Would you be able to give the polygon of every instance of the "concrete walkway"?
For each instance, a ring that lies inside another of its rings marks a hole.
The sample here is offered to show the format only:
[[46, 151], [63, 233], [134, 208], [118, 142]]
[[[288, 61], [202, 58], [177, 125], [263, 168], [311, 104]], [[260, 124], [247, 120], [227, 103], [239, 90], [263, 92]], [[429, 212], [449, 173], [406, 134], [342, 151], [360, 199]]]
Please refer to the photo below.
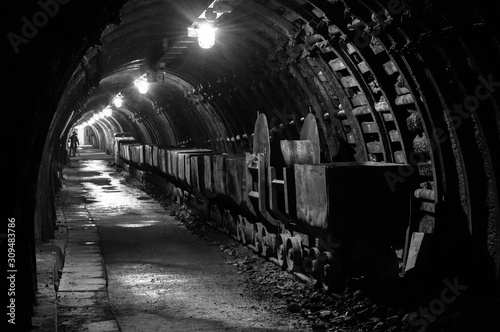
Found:
[[[79, 179], [70, 175], [79, 169], [70, 167], [64, 170], [65, 179], [63, 189], [65, 198], [61, 207], [65, 225], [67, 230], [67, 243], [65, 249], [65, 257], [63, 270], [57, 294], [58, 301], [57, 306], [57, 331], [88, 331], [111, 332], [120, 331], [112, 314], [107, 292], [107, 281], [104, 261], [100, 246], [100, 236], [92, 217], [87, 208], [86, 201], [88, 192]], [[98, 153], [104, 159], [110, 159], [104, 153]], [[75, 158], [71, 165], [76, 166]], [[94, 150], [91, 154], [96, 154]]]
[[[103, 324], [101, 331], [114, 331], [118, 328], [124, 332], [149, 331], [209, 332], [228, 331], [238, 332], [277, 331], [300, 331], [289, 321], [282, 321], [271, 313], [262, 303], [246, 296], [245, 277], [229, 264], [219, 247], [203, 241], [189, 231], [161, 205], [136, 187], [131, 185], [107, 163], [112, 160], [99, 155], [95, 159], [87, 148], [87, 155], [73, 160], [75, 167], [65, 169], [66, 187], [70, 194], [64, 205], [64, 214], [67, 224], [69, 237], [66, 262], [59, 290], [60, 331], [85, 331]], [[76, 324], [83, 326], [80, 330], [60, 328]], [[106, 296], [106, 288], [109, 293], [109, 305]]]
[[[71, 158], [71, 166], [64, 168], [64, 183], [57, 202], [58, 245], [47, 248], [48, 258], [43, 261], [49, 263], [57, 250], [65, 258], [60, 283], [55, 282], [57, 302], [52, 292], [41, 293], [40, 298], [46, 303], [37, 309], [35, 332], [58, 331], [81, 332], [85, 331], [108, 332], [176, 331], [207, 332], [229, 331], [236, 332], [264, 332], [307, 331], [294, 321], [275, 316], [271, 308], [274, 304], [261, 302], [246, 295], [248, 291], [244, 275], [228, 263], [219, 246], [203, 241], [172, 216], [171, 212], [136, 187], [130, 184], [108, 164], [114, 160], [104, 153], [90, 147], [82, 147], [79, 156]], [[50, 276], [38, 280], [50, 284]]]

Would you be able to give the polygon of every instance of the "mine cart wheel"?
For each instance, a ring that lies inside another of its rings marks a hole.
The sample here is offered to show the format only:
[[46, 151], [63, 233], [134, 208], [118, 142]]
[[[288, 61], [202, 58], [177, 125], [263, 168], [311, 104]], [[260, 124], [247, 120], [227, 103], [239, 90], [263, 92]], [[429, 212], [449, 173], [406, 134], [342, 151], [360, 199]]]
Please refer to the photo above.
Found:
[[264, 227], [266, 226], [262, 226], [260, 230], [261, 247], [261, 251], [260, 252], [262, 256], [266, 257], [269, 255], [269, 251], [271, 243], [271, 240], [266, 228]]
[[318, 248], [313, 247], [309, 250], [308, 255], [308, 259], [304, 260], [305, 264], [304, 264], [306, 271], [309, 275], [315, 284], [318, 281], [319, 277], [319, 262], [318, 260], [321, 255], [321, 253]]
[[218, 206], [214, 204], [211, 208], [211, 219], [214, 226], [215, 227], [219, 229], [223, 229], [223, 219]]
[[223, 210], [222, 214], [221, 212], [221, 229], [226, 235], [227, 233], [227, 223], [226, 214], [226, 210]]
[[261, 253], [262, 251], [263, 245], [263, 241], [260, 229], [263, 227], [258, 224], [257, 222], [253, 227], [253, 243], [258, 253]]
[[322, 287], [326, 291], [337, 292], [343, 288], [343, 279], [341, 273], [339, 258], [337, 253], [327, 252], [323, 252], [320, 256], [318, 260], [319, 265], [318, 270]]
[[224, 210], [224, 211], [222, 214], [222, 227], [225, 234], [230, 234], [231, 222], [230, 215], [230, 211], [228, 210]]
[[243, 217], [242, 216], [238, 216], [237, 219], [237, 238], [242, 244], [246, 244], [245, 230], [245, 222]]
[[289, 237], [286, 242], [286, 262], [288, 270], [292, 272], [297, 272], [301, 270], [302, 260], [303, 257], [302, 252], [301, 239], [297, 235], [293, 237]]
[[276, 255], [276, 247], [277, 235], [272, 233], [267, 233], [267, 235], [265, 239], [266, 246], [267, 248], [266, 257], [275, 257]]
[[234, 219], [232, 214], [230, 210], [227, 210], [226, 212], [227, 230], [227, 234], [231, 235], [235, 235], [236, 233], [236, 227]]
[[277, 254], [277, 258], [279, 265], [283, 268], [281, 269], [286, 269], [287, 265], [287, 261], [286, 256], [287, 256], [286, 245], [288, 237], [287, 235], [283, 234], [279, 234], [277, 238], [277, 251], [276, 249]]
[[209, 222], [213, 227], [217, 227], [216, 218], [216, 206], [214, 204], [210, 204], [209, 210], [210, 218]]

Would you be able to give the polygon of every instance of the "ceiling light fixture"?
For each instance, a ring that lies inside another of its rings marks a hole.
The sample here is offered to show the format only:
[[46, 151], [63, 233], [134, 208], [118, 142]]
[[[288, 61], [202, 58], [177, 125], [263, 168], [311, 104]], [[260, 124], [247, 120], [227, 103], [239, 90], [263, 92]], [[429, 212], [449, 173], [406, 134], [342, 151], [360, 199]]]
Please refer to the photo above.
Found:
[[134, 81], [134, 85], [137, 87], [138, 91], [142, 94], [146, 94], [148, 91], [149, 87], [149, 83], [147, 79], [146, 74], [144, 74], [139, 78], [135, 80]]
[[193, 37], [198, 38], [198, 42], [201, 48], [207, 49], [213, 47], [215, 44], [216, 39], [217, 21], [223, 14], [232, 12], [232, 7], [223, 0], [215, 0], [198, 18], [192, 25], [187, 28], [188, 32], [188, 37]]
[[[108, 117], [112, 115], [112, 109], [109, 105], [107, 106], [103, 109], [103, 113], [105, 117]], [[117, 107], [119, 107], [118, 105]]]
[[120, 108], [123, 104], [123, 100], [124, 96], [120, 93], [119, 93], [114, 97], [113, 101], [113, 105], [114, 103], [115, 107]]
[[215, 45], [216, 35], [216, 27], [214, 22], [204, 21], [205, 22], [202, 21], [198, 23], [198, 42], [200, 47], [206, 49], [213, 47]]

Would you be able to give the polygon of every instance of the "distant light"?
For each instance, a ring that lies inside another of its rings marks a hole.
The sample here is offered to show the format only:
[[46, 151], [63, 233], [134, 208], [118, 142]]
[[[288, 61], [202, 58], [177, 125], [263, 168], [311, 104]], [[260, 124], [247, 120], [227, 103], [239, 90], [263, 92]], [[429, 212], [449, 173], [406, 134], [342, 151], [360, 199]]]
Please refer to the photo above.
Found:
[[201, 48], [207, 49], [213, 47], [215, 44], [215, 34], [216, 28], [214, 24], [210, 22], [203, 22], [198, 24], [198, 42]]
[[94, 124], [96, 121], [94, 118], [91, 118], [88, 122], [88, 124], [89, 126]]
[[103, 112], [104, 116], [108, 117], [112, 115], [112, 111], [111, 107], [107, 106], [107, 107], [103, 109]]
[[120, 108], [123, 104], [123, 96], [120, 92], [118, 95], [114, 97], [113, 102], [113, 104], [116, 106], [114, 107]]
[[142, 94], [146, 94], [148, 91], [149, 87], [149, 83], [146, 78], [144, 74], [143, 76], [142, 76], [134, 81], [134, 85], [137, 87], [138, 91]]
[[98, 113], [94, 113], [93, 115], [93, 119], [97, 121], [97, 120], [101, 119], [100, 118]]
[[101, 119], [105, 118], [105, 114], [104, 111], [101, 111], [99, 114], [99, 118]]

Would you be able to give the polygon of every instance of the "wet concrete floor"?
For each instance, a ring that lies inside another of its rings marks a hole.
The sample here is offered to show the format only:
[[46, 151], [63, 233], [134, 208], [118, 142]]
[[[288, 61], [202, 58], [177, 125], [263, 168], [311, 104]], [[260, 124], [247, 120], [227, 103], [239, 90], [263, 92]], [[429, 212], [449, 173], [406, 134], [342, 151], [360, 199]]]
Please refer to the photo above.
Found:
[[108, 163], [113, 160], [88, 149], [86, 155], [73, 159], [73, 167], [65, 169], [66, 181], [81, 183], [85, 193], [84, 205], [98, 231], [107, 277], [107, 287], [111, 309], [121, 331], [295, 331], [291, 323], [277, 319], [263, 309], [262, 303], [245, 296], [244, 276], [226, 264], [223, 254], [218, 248], [205, 243], [179, 223], [157, 202], [135, 187], [129, 184]]

